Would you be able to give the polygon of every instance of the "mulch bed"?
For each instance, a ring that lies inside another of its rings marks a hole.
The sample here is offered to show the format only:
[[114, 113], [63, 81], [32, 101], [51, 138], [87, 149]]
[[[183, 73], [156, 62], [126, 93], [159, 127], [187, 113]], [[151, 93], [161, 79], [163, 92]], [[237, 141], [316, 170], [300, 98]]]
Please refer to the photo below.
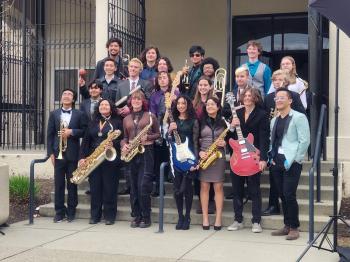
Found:
[[[19, 201], [15, 199], [10, 199], [10, 213], [8, 223], [9, 224], [28, 219], [29, 209], [29, 204], [28, 200], [26, 201]], [[36, 179], [35, 181], [39, 186], [39, 192], [35, 200], [35, 207], [51, 202], [50, 194], [53, 190], [54, 180], [50, 179]]]

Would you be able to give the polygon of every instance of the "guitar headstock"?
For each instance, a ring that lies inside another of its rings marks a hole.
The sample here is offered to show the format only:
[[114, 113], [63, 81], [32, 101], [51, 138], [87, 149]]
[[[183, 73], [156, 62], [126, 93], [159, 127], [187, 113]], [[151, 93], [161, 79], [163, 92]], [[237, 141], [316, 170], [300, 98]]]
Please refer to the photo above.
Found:
[[236, 99], [233, 93], [232, 92], [228, 92], [225, 97], [226, 98], [226, 102], [230, 104], [230, 105], [234, 105], [234, 104], [236, 101]]

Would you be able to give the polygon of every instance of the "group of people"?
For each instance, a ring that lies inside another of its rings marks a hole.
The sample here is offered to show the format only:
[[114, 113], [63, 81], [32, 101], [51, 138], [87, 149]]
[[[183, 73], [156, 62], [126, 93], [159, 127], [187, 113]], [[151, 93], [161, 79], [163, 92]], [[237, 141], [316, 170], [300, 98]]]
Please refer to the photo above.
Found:
[[[107, 226], [115, 223], [117, 209], [117, 193], [120, 176], [125, 176], [126, 186], [121, 193], [130, 193], [132, 228], [145, 228], [151, 226], [151, 195], [156, 196], [160, 193], [151, 191], [159, 188], [159, 171], [161, 162], [169, 161], [169, 143], [188, 141], [188, 148], [198, 160], [205, 161], [211, 156], [208, 149], [214, 146], [221, 156], [204, 169], [195, 161], [188, 171], [179, 170], [170, 160], [174, 197], [178, 213], [177, 230], [188, 230], [190, 226], [193, 195], [198, 195], [200, 202], [199, 211], [203, 217], [202, 230], [210, 230], [209, 213], [216, 213], [213, 230], [222, 230], [222, 218], [227, 148], [232, 157], [236, 153], [228, 146], [230, 139], [241, 141], [251, 133], [254, 137], [254, 145], [260, 152], [258, 173], [247, 176], [230, 172], [232, 183], [232, 194], [226, 197], [233, 199], [234, 219], [228, 230], [238, 230], [243, 228], [243, 212], [246, 184], [249, 198], [252, 202], [252, 232], [257, 233], [262, 232], [261, 215], [279, 214], [279, 198], [281, 199], [285, 226], [280, 230], [272, 232], [272, 235], [284, 235], [290, 240], [299, 238], [298, 206], [296, 198], [296, 192], [305, 154], [308, 148], [310, 137], [309, 125], [306, 115], [307, 101], [305, 97], [306, 83], [297, 76], [295, 61], [290, 55], [282, 59], [281, 68], [271, 74], [271, 68], [258, 59], [262, 53], [262, 44], [253, 40], [247, 43], [247, 52], [249, 61], [235, 70], [234, 105], [220, 102], [224, 94], [214, 91], [215, 71], [220, 67], [216, 59], [209, 57], [205, 58], [205, 50], [200, 46], [193, 46], [188, 50], [192, 66], [185, 66], [175, 75], [169, 58], [161, 56], [157, 47], [151, 46], [145, 49], [139, 57], [130, 59], [127, 66], [123, 65], [120, 53], [123, 44], [120, 39], [112, 38], [107, 43], [108, 57], [98, 62], [93, 79], [88, 85], [82, 75], [79, 79], [79, 89], [83, 100], [80, 104], [80, 110], [73, 108], [78, 96], [72, 88], [63, 89], [60, 108], [50, 113], [47, 135], [47, 151], [54, 166], [55, 178], [55, 222], [60, 222], [66, 218], [70, 222], [74, 220], [77, 204], [77, 186], [70, 181], [73, 171], [78, 167], [89, 165], [88, 156], [106, 140], [110, 131], [121, 130], [120, 136], [104, 145], [105, 149], [116, 148], [117, 157], [112, 161], [105, 160], [92, 171], [89, 177], [91, 200], [91, 211], [90, 224], [99, 223], [103, 217]], [[260, 185], [261, 173], [268, 168], [270, 172], [270, 188], [269, 205], [263, 212]], [[65, 179], [68, 192], [67, 207], [64, 203]], [[131, 153], [135, 154], [126, 160]], [[170, 105], [166, 104], [170, 97]]]

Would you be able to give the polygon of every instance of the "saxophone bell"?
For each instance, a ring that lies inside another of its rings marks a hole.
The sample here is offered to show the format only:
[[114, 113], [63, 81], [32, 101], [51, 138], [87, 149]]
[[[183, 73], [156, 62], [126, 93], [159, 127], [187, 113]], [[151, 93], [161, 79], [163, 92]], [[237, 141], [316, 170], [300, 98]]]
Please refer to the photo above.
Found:
[[105, 150], [105, 159], [108, 161], [114, 161], [116, 159], [117, 155], [116, 149], [114, 147], [110, 147], [112, 148]]

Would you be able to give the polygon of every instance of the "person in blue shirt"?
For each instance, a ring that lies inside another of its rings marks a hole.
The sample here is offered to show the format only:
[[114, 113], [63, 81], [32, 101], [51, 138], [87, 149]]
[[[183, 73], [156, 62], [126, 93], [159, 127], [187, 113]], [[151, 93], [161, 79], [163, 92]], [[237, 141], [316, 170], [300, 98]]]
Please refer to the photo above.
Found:
[[263, 50], [261, 43], [255, 40], [249, 40], [247, 46], [248, 62], [242, 65], [248, 68], [249, 72], [249, 80], [250, 78], [249, 84], [254, 87], [259, 89], [263, 98], [268, 93], [271, 83], [271, 71], [270, 67], [259, 60]]
[[158, 48], [154, 46], [150, 46], [146, 48], [142, 52], [140, 56], [140, 59], [143, 65], [143, 69], [140, 75], [140, 78], [145, 80], [149, 80], [153, 85], [155, 84], [155, 80], [157, 76], [156, 63], [157, 59], [159, 59], [160, 55]]

